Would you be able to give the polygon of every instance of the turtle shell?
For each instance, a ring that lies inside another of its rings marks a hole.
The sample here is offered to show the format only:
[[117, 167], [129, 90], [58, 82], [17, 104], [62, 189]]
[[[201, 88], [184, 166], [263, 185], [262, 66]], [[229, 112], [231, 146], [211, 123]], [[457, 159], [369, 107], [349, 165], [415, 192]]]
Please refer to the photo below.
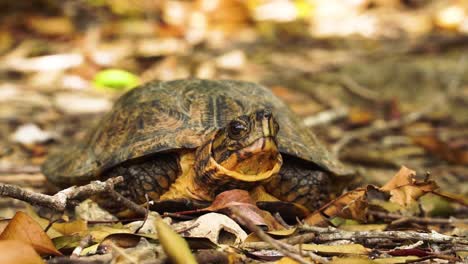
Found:
[[280, 127], [278, 141], [280, 152], [309, 161], [336, 175], [350, 174], [348, 170], [335, 160], [309, 129], [305, 127], [286, 105], [267, 88], [249, 82], [229, 80], [177, 80], [166, 82], [150, 82], [132, 90], [121, 97], [110, 112], [105, 115], [98, 125], [85, 136], [84, 140], [50, 157], [43, 166], [43, 173], [56, 185], [68, 185], [85, 183], [97, 178], [103, 172], [125, 161], [167, 151], [176, 151], [182, 149], [194, 149], [201, 145], [213, 131], [224, 126], [231, 120], [237, 116], [250, 113], [260, 108], [271, 109]]

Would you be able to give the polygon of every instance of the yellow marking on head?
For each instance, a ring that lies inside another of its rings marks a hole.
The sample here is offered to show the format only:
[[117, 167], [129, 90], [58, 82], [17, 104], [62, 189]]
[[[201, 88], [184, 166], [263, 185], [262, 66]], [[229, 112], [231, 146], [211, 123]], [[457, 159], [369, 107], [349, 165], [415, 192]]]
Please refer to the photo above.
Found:
[[262, 128], [264, 137], [267, 137], [271, 135], [270, 127], [270, 123], [268, 119], [263, 119], [262, 122]]

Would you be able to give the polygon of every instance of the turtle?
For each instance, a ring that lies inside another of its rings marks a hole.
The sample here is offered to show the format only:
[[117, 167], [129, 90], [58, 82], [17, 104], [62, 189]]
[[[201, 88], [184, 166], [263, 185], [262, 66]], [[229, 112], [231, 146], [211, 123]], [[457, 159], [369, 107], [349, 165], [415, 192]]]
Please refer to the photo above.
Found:
[[340, 163], [288, 107], [266, 87], [248, 81], [230, 80], [185, 79], [168, 81], [151, 81], [127, 92], [118, 99], [110, 112], [104, 115], [100, 122], [85, 135], [83, 139], [48, 157], [41, 170], [52, 184], [59, 187], [85, 184], [93, 180], [122, 175], [125, 183], [116, 186], [116, 190], [137, 203], [146, 202], [145, 194], [155, 201], [182, 199], [211, 202], [220, 192], [233, 189], [252, 191], [260, 190], [280, 201], [295, 203], [311, 210], [318, 208], [328, 199], [337, 186], [346, 183], [346, 176], [353, 175], [351, 171]]

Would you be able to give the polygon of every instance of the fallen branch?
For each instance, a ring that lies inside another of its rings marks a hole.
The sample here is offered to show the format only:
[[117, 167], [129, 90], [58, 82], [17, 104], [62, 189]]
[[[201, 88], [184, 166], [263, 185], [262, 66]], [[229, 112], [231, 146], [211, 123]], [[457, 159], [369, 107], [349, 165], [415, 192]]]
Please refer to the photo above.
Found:
[[146, 219], [146, 216], [148, 211], [143, 207], [139, 205], [112, 189], [112, 190], [109, 191], [109, 197], [114, 203], [123, 205], [123, 207], [127, 208], [134, 212], [135, 212], [140, 215], [144, 215]]
[[27, 174], [40, 173], [41, 171], [39, 166], [27, 165], [18, 167], [14, 166], [4, 166], [0, 167], [0, 174]]
[[447, 219], [445, 218], [436, 218], [424, 217], [404, 216], [399, 214], [395, 214], [375, 211], [369, 211], [368, 213], [375, 216], [386, 219], [399, 220], [399, 223], [403, 222], [411, 222], [425, 224], [458, 224], [456, 223], [463, 224], [468, 224], [468, 219], [462, 219], [452, 218], [452, 217]]
[[363, 239], [374, 239], [378, 238], [385, 239], [398, 240], [423, 241], [437, 243], [444, 243], [468, 245], [468, 239], [460, 237], [449, 236], [435, 232], [431, 233], [423, 233], [412, 231], [346, 231], [331, 227], [326, 228], [304, 225], [299, 228], [304, 231], [313, 231], [317, 236], [315, 240], [318, 241], [323, 242], [339, 240], [351, 240], [353, 241]]
[[[313, 240], [316, 236], [314, 233], [307, 233], [303, 234], [284, 239], [278, 240], [279, 241], [292, 245], [307, 243]], [[249, 242], [242, 244], [243, 249], [244, 248], [258, 250], [274, 249], [274, 248], [270, 243], [266, 242]]]
[[336, 120], [346, 117], [348, 113], [348, 109], [345, 107], [337, 107], [339, 108], [335, 108], [317, 113], [317, 114], [309, 116], [304, 118], [303, 122], [305, 126], [310, 127], [321, 125], [334, 122]]
[[0, 196], [4, 196], [13, 198], [27, 202], [31, 204], [39, 205], [59, 211], [64, 211], [69, 203], [70, 201], [84, 199], [100, 193], [106, 193], [113, 191], [114, 185], [124, 181], [122, 175], [114, 178], [110, 178], [103, 182], [101, 181], [94, 181], [86, 185], [80, 186], [73, 186], [57, 193], [53, 196], [34, 192], [14, 185], [4, 184], [0, 183]]
[[[265, 242], [270, 244], [274, 248], [280, 252], [284, 255], [289, 257], [298, 262], [304, 264], [311, 263], [303, 258], [300, 250], [297, 249], [293, 246], [283, 242], [274, 239], [267, 234], [247, 217], [243, 215], [242, 211], [234, 207], [230, 209], [234, 215], [252, 232]], [[327, 259], [317, 255], [310, 252], [309, 256], [315, 261], [319, 263], [326, 263], [330, 262]]]
[[342, 75], [340, 79], [342, 83], [344, 88], [348, 89], [351, 93], [360, 97], [361, 98], [371, 102], [378, 103], [382, 102], [382, 99], [381, 94], [373, 90], [371, 90], [366, 87], [365, 87], [358, 83], [348, 75]]
[[376, 133], [388, 130], [397, 128], [414, 122], [422, 118], [431, 108], [427, 108], [418, 112], [414, 112], [402, 117], [402, 118], [390, 121], [385, 123], [377, 122], [370, 126], [350, 132], [343, 136], [338, 142], [333, 145], [332, 150], [333, 154], [338, 155], [342, 148], [356, 139], [361, 138], [367, 137]]

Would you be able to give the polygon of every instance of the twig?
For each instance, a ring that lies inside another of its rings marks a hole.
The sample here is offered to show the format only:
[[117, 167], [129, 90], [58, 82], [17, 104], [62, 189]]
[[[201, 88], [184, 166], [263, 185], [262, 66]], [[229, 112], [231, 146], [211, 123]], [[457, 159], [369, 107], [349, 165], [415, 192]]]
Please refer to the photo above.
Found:
[[[286, 256], [291, 258], [300, 263], [306, 264], [310, 263], [305, 259], [301, 256], [301, 252], [297, 249], [291, 245], [285, 243], [274, 239], [264, 232], [261, 228], [257, 226], [248, 218], [241, 213], [243, 212], [234, 207], [230, 209], [234, 215], [251, 231], [255, 233], [259, 238], [268, 243], [274, 248]], [[328, 263], [328, 260], [322, 257], [315, 254], [309, 256], [315, 261], [322, 263]]]
[[122, 205], [126, 208], [127, 208], [140, 215], [146, 215], [147, 211], [146, 209], [132, 201], [125, 197], [119, 193], [113, 190], [110, 190], [109, 193], [110, 198], [117, 203], [123, 204]]
[[134, 234], [137, 234], [145, 224], [147, 222], [149, 214], [149, 198], [148, 194], [145, 194], [146, 203], [145, 203], [146, 205], [144, 217], [144, 220], [143, 220], [141, 225], [135, 230]]
[[36, 166], [31, 165], [27, 166], [22, 166], [18, 167], [16, 166], [12, 166], [0, 167], [0, 174], [27, 174], [38, 173], [41, 171], [39, 166]]
[[9, 174], [3, 174], [0, 170], [0, 181], [4, 184], [11, 184], [19, 186], [35, 187], [42, 188], [44, 187], [46, 180], [45, 176], [43, 174], [37, 173], [30, 173], [32, 174], [26, 173], [21, 173], [15, 174], [17, 173]]
[[[314, 233], [304, 233], [306, 234], [302, 234], [285, 239], [278, 240], [288, 244], [293, 245], [304, 243], [307, 243], [313, 240], [316, 236]], [[273, 248], [271, 244], [267, 242], [247, 242], [242, 245], [243, 248], [255, 249], [256, 250], [273, 249]]]
[[79, 258], [84, 248], [88, 247], [92, 241], [92, 237], [91, 235], [87, 235], [81, 239], [79, 246], [74, 249], [70, 257], [71, 258], [75, 258], [73, 259]]
[[304, 118], [303, 122], [305, 126], [310, 127], [330, 123], [338, 119], [345, 118], [348, 113], [348, 108], [344, 107], [339, 107], [337, 108], [336, 108], [320, 112], [314, 115], [310, 116]]
[[119, 176], [114, 178], [110, 178], [103, 182], [101, 181], [94, 181], [86, 185], [80, 186], [73, 186], [59, 192], [52, 196], [30, 191], [14, 185], [4, 184], [0, 183], [0, 196], [5, 196], [21, 200], [33, 204], [39, 205], [53, 209], [57, 211], [64, 211], [71, 200], [78, 200], [92, 196], [96, 194], [108, 192], [113, 189], [115, 184], [121, 183], [124, 180], [122, 176]]
[[285, 222], [285, 221], [282, 217], [277, 211], [273, 216], [274, 216], [277, 221], [284, 227], [287, 229], [291, 229], [293, 227], [291, 226]]
[[447, 243], [468, 245], [468, 239], [440, 234], [436, 232], [430, 233], [423, 233], [412, 231], [347, 231], [341, 230], [331, 227], [326, 228], [304, 225], [299, 228], [304, 231], [311, 231], [317, 233], [316, 240], [321, 242], [339, 240], [353, 240], [379, 238], [397, 240], [412, 240], [410, 241], [418, 240], [439, 243]]
[[418, 112], [414, 112], [406, 115], [401, 118], [396, 120], [392, 120], [388, 122], [384, 123], [377, 122], [370, 126], [350, 132], [343, 137], [336, 143], [332, 146], [332, 151], [336, 156], [344, 146], [359, 138], [367, 137], [371, 135], [379, 132], [388, 130], [400, 127], [414, 122], [422, 118], [431, 108], [426, 108], [423, 110]]
[[464, 224], [468, 224], [468, 219], [461, 219], [451, 218], [447, 219], [443, 218], [418, 217], [410, 216], [405, 216], [398, 214], [387, 213], [383, 212], [373, 211], [368, 211], [369, 214], [383, 218], [392, 219], [401, 219], [405, 217], [406, 221], [419, 223], [426, 224], [454, 224], [459, 223]]
[[125, 259], [127, 263], [130, 263], [135, 264], [139, 263], [137, 259], [133, 256], [129, 254], [122, 248], [121, 248], [111, 241], [110, 240], [109, 245], [112, 251], [111, 252], [115, 260], [115, 257], [120, 256]]
[[362, 86], [349, 76], [347, 75], [342, 75], [340, 79], [343, 85], [343, 87], [347, 88], [351, 93], [360, 97], [368, 101], [375, 102], [379, 103], [382, 102], [382, 98], [379, 93]]

